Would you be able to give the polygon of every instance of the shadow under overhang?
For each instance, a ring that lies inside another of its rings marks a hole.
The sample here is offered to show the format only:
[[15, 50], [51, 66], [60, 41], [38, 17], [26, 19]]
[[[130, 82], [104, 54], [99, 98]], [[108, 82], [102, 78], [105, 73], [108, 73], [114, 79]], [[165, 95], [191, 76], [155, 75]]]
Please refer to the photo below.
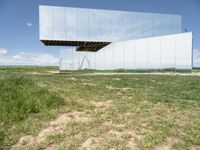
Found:
[[44, 45], [49, 46], [72, 46], [76, 47], [76, 51], [88, 51], [95, 52], [110, 44], [112, 42], [104, 42], [88, 41], [62, 41], [58, 40], [60, 41], [52, 40], [40, 40]]

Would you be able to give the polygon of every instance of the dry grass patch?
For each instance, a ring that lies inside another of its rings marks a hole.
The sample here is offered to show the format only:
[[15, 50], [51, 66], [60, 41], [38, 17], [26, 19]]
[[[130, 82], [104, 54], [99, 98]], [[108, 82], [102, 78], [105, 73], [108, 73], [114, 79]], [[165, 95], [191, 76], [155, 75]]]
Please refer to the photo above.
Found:
[[132, 88], [125, 87], [123, 88], [119, 88], [111, 86], [106, 86], [107, 89], [112, 90], [125, 91], [131, 90]]
[[69, 121], [73, 121], [77, 122], [82, 121], [90, 121], [91, 119], [91, 117], [90, 116], [85, 114], [86, 113], [74, 111], [73, 112], [65, 114], [60, 115], [56, 120], [50, 122], [50, 125], [55, 126], [56, 126], [68, 123]]
[[120, 81], [122, 79], [118, 78], [114, 78], [111, 80], [116, 81]]
[[110, 129], [106, 132], [102, 133], [99, 135], [94, 137], [90, 137], [87, 139], [80, 145], [79, 150], [83, 150], [100, 149], [116, 149], [118, 146], [113, 145], [113, 143], [121, 141], [125, 146], [128, 149], [137, 149], [137, 145], [139, 141], [143, 138], [143, 135], [139, 134], [136, 130], [132, 129], [126, 127], [125, 124], [115, 123], [112, 121], [108, 121], [104, 123], [103, 122], [102, 126], [106, 126]]
[[117, 141], [123, 141], [128, 149], [136, 149], [138, 141], [143, 137], [136, 133], [136, 131], [128, 129], [123, 129], [122, 131], [118, 131], [114, 129], [111, 129], [111, 130], [96, 137], [91, 137], [84, 141], [79, 148], [79, 150], [83, 150], [98, 149], [106, 149], [105, 147], [109, 148], [110, 149], [115, 148], [113, 149], [117, 148], [110, 143], [110, 142]]

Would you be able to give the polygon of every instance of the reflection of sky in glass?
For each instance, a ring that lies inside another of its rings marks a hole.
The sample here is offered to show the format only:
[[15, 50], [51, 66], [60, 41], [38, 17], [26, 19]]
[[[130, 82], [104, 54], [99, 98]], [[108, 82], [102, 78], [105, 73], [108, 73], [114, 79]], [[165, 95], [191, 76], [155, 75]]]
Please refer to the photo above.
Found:
[[53, 39], [53, 25], [52, 27], [53, 21], [53, 16], [52, 18], [53, 12], [53, 7], [48, 7], [44, 6], [41, 8], [40, 6], [40, 39], [44, 39], [49, 40]]
[[58, 7], [44, 6], [40, 6], [40, 38], [44, 40], [50, 40], [87, 41], [116, 41], [147, 37], [177, 33], [181, 33], [181, 17], [177, 15], [156, 14], [150, 13], [145, 13], [122, 11], [106, 10], [90, 9], [78, 8]]
[[100, 50], [96, 52], [79, 52], [75, 51], [75, 48], [69, 47], [61, 51], [61, 68], [70, 69], [96, 69], [101, 70], [108, 69], [106, 70], [113, 69], [155, 69], [172, 68], [187, 69], [191, 69], [192, 65], [191, 63], [192, 43], [192, 33], [183, 33], [181, 34], [176, 34], [158, 37], [140, 39], [114, 42], [108, 45]]

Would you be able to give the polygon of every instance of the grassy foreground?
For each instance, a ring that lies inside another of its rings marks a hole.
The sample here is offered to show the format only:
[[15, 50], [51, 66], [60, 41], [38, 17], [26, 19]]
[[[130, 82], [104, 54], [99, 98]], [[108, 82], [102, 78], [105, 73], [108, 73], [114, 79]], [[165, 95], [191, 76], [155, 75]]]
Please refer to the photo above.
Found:
[[136, 74], [130, 75], [100, 75], [60, 74], [48, 73], [48, 71], [53, 71], [57, 68], [34, 68], [0, 68], [0, 149], [75, 149], [85, 149], [89, 148], [94, 149], [160, 149], [200, 149], [200, 76], [165, 75]]

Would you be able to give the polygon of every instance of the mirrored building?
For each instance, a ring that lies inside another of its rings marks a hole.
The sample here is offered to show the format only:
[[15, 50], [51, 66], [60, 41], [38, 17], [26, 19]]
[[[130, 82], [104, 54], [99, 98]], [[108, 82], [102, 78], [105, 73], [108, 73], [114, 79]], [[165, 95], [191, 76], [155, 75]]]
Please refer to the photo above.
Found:
[[177, 15], [146, 13], [123, 11], [76, 8], [67, 7], [39, 6], [40, 16], [40, 41], [47, 46], [64, 46], [60, 51], [60, 70], [92, 69], [102, 70], [125, 69], [163, 69], [167, 68], [188, 69], [192, 69], [192, 33], [181, 33], [182, 29], [182, 20], [181, 16]]

